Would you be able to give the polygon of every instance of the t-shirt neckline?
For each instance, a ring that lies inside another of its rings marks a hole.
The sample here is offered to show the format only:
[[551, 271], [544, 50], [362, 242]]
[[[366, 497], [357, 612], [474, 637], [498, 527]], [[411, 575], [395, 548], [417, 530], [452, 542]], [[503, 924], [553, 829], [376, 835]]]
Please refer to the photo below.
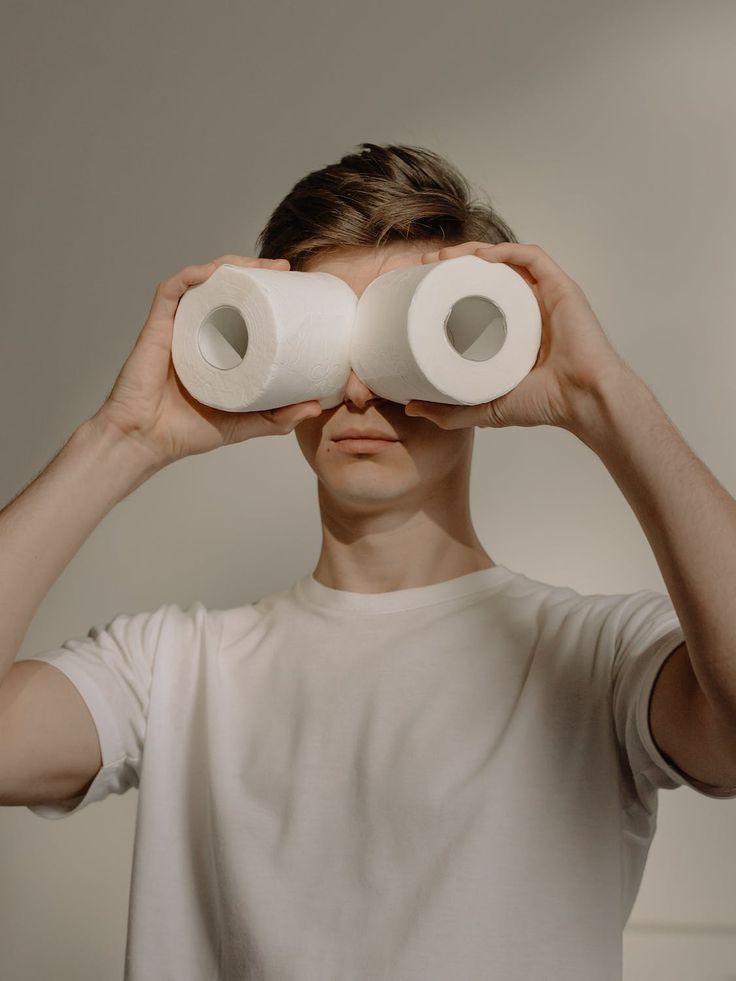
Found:
[[328, 609], [367, 613], [387, 613], [414, 609], [480, 592], [492, 592], [500, 588], [517, 574], [502, 564], [497, 563], [493, 566], [429, 585], [376, 593], [364, 593], [335, 589], [317, 581], [311, 573], [296, 582], [296, 587], [301, 597], [313, 605]]

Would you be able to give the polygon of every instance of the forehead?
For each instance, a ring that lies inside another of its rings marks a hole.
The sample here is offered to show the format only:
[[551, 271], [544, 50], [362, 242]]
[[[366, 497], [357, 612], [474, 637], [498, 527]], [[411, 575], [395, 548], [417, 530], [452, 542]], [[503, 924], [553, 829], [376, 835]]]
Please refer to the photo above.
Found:
[[416, 264], [423, 253], [438, 248], [437, 243], [428, 242], [391, 243], [379, 249], [367, 247], [337, 249], [312, 259], [303, 267], [305, 271], [326, 272], [342, 278], [359, 297], [369, 283], [382, 274], [403, 265]]

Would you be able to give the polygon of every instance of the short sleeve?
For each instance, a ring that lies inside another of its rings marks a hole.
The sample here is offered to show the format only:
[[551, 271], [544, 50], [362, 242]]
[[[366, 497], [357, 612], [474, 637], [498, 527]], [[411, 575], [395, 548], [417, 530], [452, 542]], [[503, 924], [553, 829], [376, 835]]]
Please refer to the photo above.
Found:
[[39, 805], [26, 805], [32, 812], [43, 818], [58, 819], [74, 814], [89, 804], [103, 799], [111, 793], [122, 794], [138, 784], [146, 730], [152, 674], [156, 653], [166, 629], [182, 610], [175, 604], [164, 605], [153, 611], [117, 614], [108, 624], [92, 626], [85, 637], [66, 640], [58, 647], [29, 658], [47, 662], [63, 672], [75, 686], [84, 700], [96, 726], [101, 748], [102, 765], [85, 794], [63, 802]]
[[613, 610], [611, 625], [614, 647], [612, 666], [613, 706], [614, 723], [619, 744], [629, 768], [636, 795], [648, 808], [656, 789], [672, 789], [685, 785], [706, 796], [717, 798], [736, 797], [736, 788], [719, 788], [702, 782], [687, 774], [659, 750], [651, 732], [649, 710], [651, 698], [657, 676], [669, 656], [685, 639], [676, 612], [668, 595], [649, 590], [643, 590], [620, 598]]

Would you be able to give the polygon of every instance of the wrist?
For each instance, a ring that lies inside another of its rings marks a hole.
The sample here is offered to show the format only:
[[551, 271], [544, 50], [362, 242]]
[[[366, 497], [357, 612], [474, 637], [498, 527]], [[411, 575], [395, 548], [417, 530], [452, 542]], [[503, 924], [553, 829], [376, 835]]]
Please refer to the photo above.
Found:
[[96, 456], [101, 461], [111, 461], [119, 468], [121, 477], [131, 484], [130, 490], [134, 489], [169, 463], [135, 435], [126, 432], [105, 413], [103, 407], [93, 416], [84, 421], [75, 432], [73, 438]]
[[643, 381], [622, 359], [613, 365], [608, 371], [602, 372], [583, 390], [578, 390], [572, 398], [568, 423], [565, 428], [596, 452], [600, 452], [610, 437], [621, 414], [641, 405], [641, 399], [652, 400], [653, 395]]

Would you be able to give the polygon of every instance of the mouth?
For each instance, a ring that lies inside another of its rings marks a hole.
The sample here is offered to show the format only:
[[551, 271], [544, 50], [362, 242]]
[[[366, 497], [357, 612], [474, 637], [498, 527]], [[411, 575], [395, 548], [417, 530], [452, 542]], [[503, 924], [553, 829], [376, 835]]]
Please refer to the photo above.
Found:
[[401, 442], [396, 439], [390, 439], [370, 437], [367, 438], [347, 437], [337, 439], [333, 440], [334, 445], [342, 452], [353, 453], [374, 453], [379, 452]]

